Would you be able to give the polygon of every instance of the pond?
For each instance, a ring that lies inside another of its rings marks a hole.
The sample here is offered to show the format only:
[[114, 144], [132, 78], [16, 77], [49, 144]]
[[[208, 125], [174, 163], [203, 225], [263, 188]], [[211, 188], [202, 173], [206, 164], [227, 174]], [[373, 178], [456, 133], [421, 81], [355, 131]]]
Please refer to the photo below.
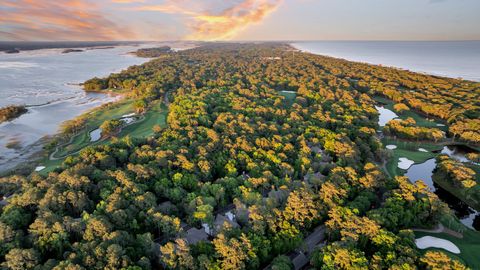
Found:
[[398, 118], [398, 115], [394, 112], [382, 106], [375, 106], [375, 107], [379, 114], [379, 123], [378, 121], [379, 126], [383, 127], [391, 120]]
[[449, 192], [440, 187], [435, 184], [435, 189], [436, 187], [435, 193], [441, 200], [448, 203], [449, 207], [453, 210], [455, 214], [464, 225], [472, 229], [480, 230], [480, 213], [467, 205], [467, 204], [453, 195]]
[[472, 229], [480, 230], [480, 213], [475, 210], [444, 189], [434, 183], [432, 179], [433, 171], [436, 166], [436, 159], [430, 159], [426, 161], [427, 162], [412, 165], [407, 171], [406, 175], [412, 183], [420, 179], [429, 187], [431, 191], [435, 193], [442, 201], [448, 204], [455, 214], [464, 225]]
[[425, 162], [419, 164], [415, 164], [411, 166], [410, 167], [405, 175], [409, 178], [411, 182], [414, 182], [420, 179], [427, 184], [431, 191], [435, 191], [435, 187], [432, 178], [434, 168], [435, 170], [436, 164], [436, 160], [434, 159], [430, 159]]
[[445, 146], [441, 151], [442, 154], [446, 154], [452, 158], [458, 161], [463, 162], [470, 162], [470, 161], [466, 156], [467, 154], [475, 152], [474, 150], [468, 147], [460, 145], [448, 145], [450, 146]]
[[[433, 173], [436, 166], [436, 159], [433, 158], [419, 164], [413, 164], [414, 162], [405, 157], [399, 158], [398, 167], [407, 170], [405, 174], [412, 183], [418, 180], [422, 180], [429, 187], [431, 191], [436, 193], [442, 201], [448, 204], [455, 214], [464, 225], [472, 229], [480, 230], [480, 212], [473, 209], [447, 191], [435, 184], [432, 179]], [[474, 152], [474, 150], [464, 146], [458, 145], [451, 145], [443, 147], [440, 153], [449, 155], [451, 157], [461, 162], [467, 162], [471, 161], [465, 156], [469, 153]], [[398, 115], [394, 112], [382, 106], [375, 106], [375, 107], [379, 114], [379, 126], [383, 127], [391, 120], [398, 118]], [[391, 144], [386, 146], [387, 149], [394, 150], [398, 146]], [[426, 148], [418, 148], [418, 152], [429, 152]], [[441, 123], [436, 126], [443, 126]]]
[[99, 140], [101, 137], [101, 129], [99, 128], [97, 129], [96, 129], [90, 132], [90, 140], [91, 142], [95, 142]]

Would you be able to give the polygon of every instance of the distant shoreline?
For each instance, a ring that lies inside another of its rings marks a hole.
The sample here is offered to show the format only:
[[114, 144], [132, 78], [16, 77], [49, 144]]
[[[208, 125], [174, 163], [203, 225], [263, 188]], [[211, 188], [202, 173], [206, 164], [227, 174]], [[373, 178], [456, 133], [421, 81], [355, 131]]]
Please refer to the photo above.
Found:
[[79, 48], [100, 49], [111, 48], [115, 46], [120, 46], [127, 45], [131, 46], [140, 45], [146, 42], [132, 41], [123, 41], [101, 42], [76, 42], [71, 41], [67, 42], [26, 42], [4, 41], [0, 41], [0, 52], [9, 53], [18, 53], [22, 51], [28, 51], [46, 49], [66, 49]]
[[386, 67], [407, 71], [424, 75], [453, 79], [458, 79], [476, 82], [480, 82], [480, 55], [475, 48], [480, 46], [480, 41], [366, 41], [297, 41], [288, 43], [291, 47], [304, 52], [360, 63]]

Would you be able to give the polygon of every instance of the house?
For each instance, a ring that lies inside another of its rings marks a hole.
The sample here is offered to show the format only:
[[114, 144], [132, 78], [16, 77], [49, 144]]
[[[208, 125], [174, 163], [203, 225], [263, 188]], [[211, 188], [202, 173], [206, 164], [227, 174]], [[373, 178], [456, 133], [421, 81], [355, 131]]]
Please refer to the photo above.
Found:
[[164, 214], [169, 215], [178, 211], [177, 207], [169, 201], [167, 201], [160, 203], [157, 207], [157, 208], [160, 212]]
[[306, 255], [302, 252], [298, 252], [292, 257], [291, 258], [295, 270], [299, 270], [303, 268], [309, 263], [309, 260]]
[[290, 192], [287, 190], [282, 189], [278, 190], [271, 190], [268, 194], [268, 198], [274, 199], [278, 203], [286, 201], [288, 197]]
[[230, 221], [234, 221], [235, 219], [235, 214], [231, 211], [227, 211], [225, 214], [225, 215]]
[[304, 251], [308, 254], [310, 254], [318, 245], [324, 241], [325, 237], [325, 226], [321, 226], [317, 227], [313, 232], [304, 239]]
[[313, 173], [306, 174], [304, 177], [304, 181], [308, 181], [310, 183], [314, 183], [323, 182], [325, 179], [327, 177], [320, 172], [316, 172], [318, 173]]
[[323, 155], [324, 151], [318, 146], [312, 146], [314, 147], [310, 147], [311, 151], [317, 154], [319, 154]]
[[227, 225], [234, 228], [236, 228], [240, 227], [238, 223], [234, 220], [232, 220], [224, 215], [218, 214], [217, 215], [214, 222], [214, 232], [212, 233], [216, 234], [218, 233], [224, 228], [225, 224], [229, 224]]
[[195, 244], [201, 241], [208, 241], [208, 235], [205, 231], [204, 229], [190, 228], [186, 233], [186, 239], [189, 245], [190, 244]]
[[8, 197], [7, 196], [3, 196], [1, 201], [0, 202], [0, 207], [4, 207], [8, 205], [8, 200], [7, 202]]

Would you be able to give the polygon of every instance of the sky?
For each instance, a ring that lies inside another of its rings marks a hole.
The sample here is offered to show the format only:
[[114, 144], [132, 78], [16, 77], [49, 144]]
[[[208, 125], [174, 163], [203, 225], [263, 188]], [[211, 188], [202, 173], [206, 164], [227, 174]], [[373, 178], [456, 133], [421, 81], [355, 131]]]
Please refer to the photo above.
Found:
[[175, 40], [379, 40], [480, 40], [480, 0], [474, 0], [0, 0], [0, 41], [63, 41], [152, 40], [156, 41]]

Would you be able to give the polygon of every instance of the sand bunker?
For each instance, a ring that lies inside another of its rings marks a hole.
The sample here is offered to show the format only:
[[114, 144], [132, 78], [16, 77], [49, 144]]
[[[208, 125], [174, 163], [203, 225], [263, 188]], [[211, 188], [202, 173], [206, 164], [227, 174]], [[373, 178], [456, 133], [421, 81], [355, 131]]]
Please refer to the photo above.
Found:
[[387, 145], [386, 148], [392, 150], [396, 149], [398, 147], [395, 145]]
[[423, 152], [429, 152], [429, 151], [423, 148], [418, 148], [418, 151]]
[[460, 250], [455, 244], [448, 240], [443, 239], [431, 236], [425, 236], [415, 240], [416, 246], [420, 249], [424, 249], [433, 247], [434, 248], [439, 248], [444, 249], [452, 253], [457, 254], [461, 254]]
[[132, 117], [136, 115], [136, 113], [129, 113], [131, 114], [126, 114], [121, 117], [123, 118]]
[[414, 164], [414, 161], [412, 160], [407, 159], [409, 158], [401, 157], [403, 158], [399, 158], [398, 167], [398, 168], [402, 169], [407, 170]]
[[99, 128], [97, 129], [96, 129], [91, 132], [90, 133], [91, 142], [95, 142], [99, 140], [101, 137], [101, 129]]

